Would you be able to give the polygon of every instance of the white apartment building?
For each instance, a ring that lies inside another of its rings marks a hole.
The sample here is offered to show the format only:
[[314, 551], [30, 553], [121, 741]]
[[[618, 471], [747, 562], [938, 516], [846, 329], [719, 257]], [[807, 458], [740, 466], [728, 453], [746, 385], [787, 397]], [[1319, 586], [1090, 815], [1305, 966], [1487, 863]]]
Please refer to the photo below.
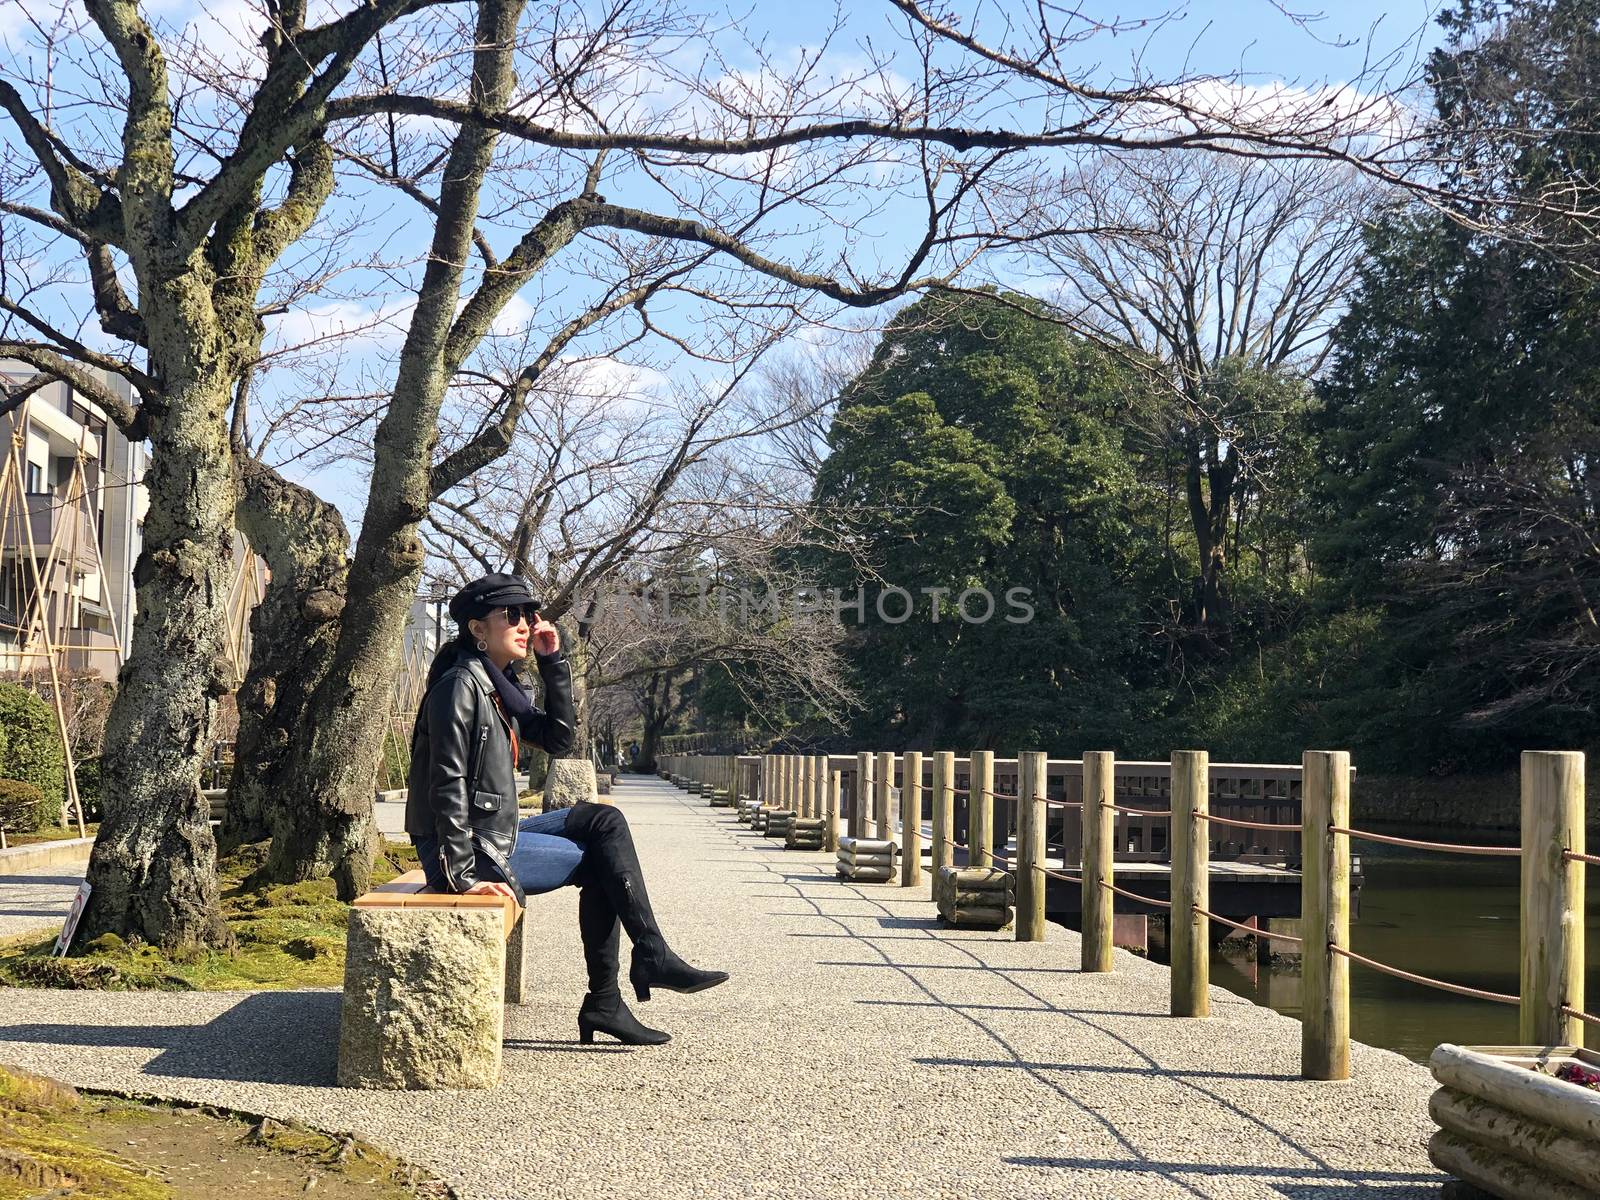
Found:
[[[22, 409], [0, 420], [0, 480], [14, 469], [16, 477], [0, 490], [0, 628], [0, 673], [39, 670], [47, 667], [37, 624], [29, 620], [36, 571], [45, 574], [46, 619], [52, 641], [64, 637], [66, 666], [116, 678], [119, 640], [125, 650], [133, 615], [132, 568], [138, 554], [147, 499], [141, 483], [145, 467], [144, 445], [130, 443], [95, 404], [60, 380], [33, 393]], [[10, 386], [33, 378], [33, 367], [0, 359], [0, 379]], [[87, 502], [72, 502], [72, 484], [81, 451]], [[125, 380], [91, 371], [108, 387], [127, 397], [131, 393]]]
[[[69, 669], [94, 672], [113, 682], [129, 648], [134, 610], [133, 569], [140, 551], [148, 496], [142, 484], [146, 463], [145, 445], [130, 442], [93, 402], [59, 380], [32, 394], [23, 410], [0, 418], [0, 480], [4, 479], [15, 446], [21, 503], [13, 486], [0, 487], [0, 676], [46, 669], [42, 640], [28, 627], [35, 573], [45, 574], [46, 615], [52, 639]], [[244, 663], [249, 656], [249, 614], [267, 577], [240, 534], [235, 537], [234, 599], [229, 604], [229, 648]], [[403, 663], [427, 660], [436, 644], [436, 612], [422, 599], [413, 603], [404, 634]], [[0, 378], [7, 386], [25, 383], [36, 375], [32, 366], [0, 358]], [[87, 507], [70, 502], [79, 447], [83, 447]], [[84, 368], [119, 395], [132, 399], [126, 380]]]

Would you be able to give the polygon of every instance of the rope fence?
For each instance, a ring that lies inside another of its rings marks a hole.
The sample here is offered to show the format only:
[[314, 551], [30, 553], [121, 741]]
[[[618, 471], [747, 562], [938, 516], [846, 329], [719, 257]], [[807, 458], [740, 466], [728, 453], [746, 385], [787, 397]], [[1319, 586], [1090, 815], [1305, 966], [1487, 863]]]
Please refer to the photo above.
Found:
[[1163, 900], [1143, 895], [1120, 888], [1105, 880], [1099, 880], [1101, 886], [1114, 893], [1139, 902], [1165, 909], [1169, 909], [1173, 906], [1170, 900]]
[[[1274, 765], [1212, 764], [1205, 751], [1175, 751], [1169, 764], [1119, 764], [1109, 751], [1082, 754], [1082, 799], [1052, 799], [1046, 788], [1071, 788], [1040, 750], [1017, 756], [1012, 793], [992, 787], [993, 754], [975, 755], [968, 787], [955, 787], [951, 752], [936, 753], [931, 794], [935, 831], [954, 831], [955, 797], [967, 798], [968, 837], [1001, 842], [981, 847], [941, 832], [935, 855], [942, 871], [955, 868], [954, 855], [1008, 872], [1017, 941], [1044, 941], [1048, 879], [1080, 888], [1083, 972], [1113, 972], [1118, 897], [1138, 907], [1137, 923], [1152, 909], [1185, 916], [1169, 925], [1173, 1016], [1207, 1016], [1212, 938], [1225, 930], [1254, 935], [1259, 951], [1271, 942], [1300, 948], [1304, 956], [1302, 1074], [1310, 1080], [1350, 1077], [1349, 999], [1340, 960], [1435, 992], [1520, 1009], [1523, 1041], [1544, 1045], [1583, 1043], [1583, 1027], [1600, 1027], [1600, 1015], [1570, 1002], [1583, 992], [1583, 866], [1600, 866], [1600, 854], [1581, 850], [1584, 824], [1584, 755], [1574, 751], [1528, 751], [1522, 757], [1523, 825], [1519, 845], [1481, 845], [1377, 832], [1352, 825], [1350, 755], [1343, 751], [1306, 751], [1298, 769]], [[1350, 841], [1370, 842], [1424, 853], [1518, 860], [1524, 922], [1532, 921], [1545, 953], [1522, 961], [1519, 995], [1425, 975], [1354, 951], [1348, 946], [1357, 871]], [[1274, 932], [1262, 912], [1292, 912], [1227, 892], [1222, 900], [1208, 899], [1207, 880], [1230, 877], [1201, 821], [1222, 828], [1297, 836], [1301, 849], [1280, 838], [1236, 839], [1278, 846], [1271, 857], [1255, 855], [1246, 874], [1265, 874], [1298, 890], [1301, 935]], [[1170, 845], [1144, 853], [1111, 814], [1168, 822]], [[1170, 864], [1166, 899], [1132, 890], [1138, 885], [1162, 891], [1164, 881], [1149, 870], [1118, 868], [1120, 855]], [[681, 758], [690, 780], [725, 779], [734, 760]], [[788, 796], [783, 754], [761, 765], [760, 783]], [[1072, 845], [1074, 818], [1051, 821], [1050, 809], [1079, 809], [1084, 817], [1081, 848]], [[1134, 781], [1120, 796], [1125, 801], [1169, 802], [1163, 809], [1116, 801], [1129, 773], [1163, 783], [1161, 790]], [[987, 800], [1015, 804], [1016, 843], [997, 803], [992, 832]], [[922, 787], [915, 759], [905, 759], [905, 797]], [[902, 804], [898, 813], [913, 844], [921, 813]], [[1264, 820], [1209, 812], [1210, 803], [1234, 812], [1292, 816], [1293, 820]], [[881, 789], [893, 755], [879, 753], [875, 787]], [[1254, 917], [1236, 921], [1209, 908], [1215, 901]], [[893, 819], [879, 836], [897, 836]]]
[[1136, 816], [1144, 816], [1156, 818], [1170, 818], [1173, 814], [1172, 809], [1156, 810], [1130, 807], [1118, 805], [1113, 803], [1106, 806], [1116, 812]]
[[1432, 988], [1465, 996], [1513, 1006], [1520, 1005], [1520, 996], [1489, 991], [1449, 982], [1403, 970], [1367, 957], [1343, 947], [1330, 944], [1327, 949], [1333, 954], [1350, 960], [1391, 976]]
[[1073, 884], [1082, 885], [1083, 879], [1081, 875], [1072, 875], [1033, 863], [1033, 870], [1045, 876]]
[[1233, 827], [1272, 831], [1300, 832], [1302, 827], [1298, 824], [1267, 823], [1220, 817], [1212, 813], [1196, 811], [1194, 815], [1198, 819]]
[[1435, 842], [1376, 833], [1340, 826], [1330, 826], [1329, 832], [1381, 843], [1436, 852], [1478, 856], [1521, 857], [1522, 851], [1520, 847], [1492, 846], [1482, 846], [1467, 844]]
[[1281, 941], [1296, 945], [1303, 945], [1303, 938], [1293, 935], [1275, 932], [1263, 927], [1244, 924], [1220, 916], [1198, 905], [1191, 905], [1194, 912], [1211, 920], [1239, 931], [1253, 934], [1273, 940]]

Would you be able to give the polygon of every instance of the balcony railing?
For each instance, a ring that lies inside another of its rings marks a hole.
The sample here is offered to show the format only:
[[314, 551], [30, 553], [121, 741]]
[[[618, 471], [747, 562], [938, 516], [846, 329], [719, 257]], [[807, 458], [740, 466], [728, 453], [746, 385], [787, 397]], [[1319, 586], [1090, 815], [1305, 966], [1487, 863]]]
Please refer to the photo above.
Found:
[[[80, 507], [53, 493], [31, 493], [26, 495], [27, 523], [25, 527], [14, 521], [6, 524], [0, 549], [7, 553], [20, 555], [28, 552], [31, 538], [32, 547], [41, 559], [48, 555], [50, 546], [59, 533], [61, 549], [58, 562], [72, 557], [77, 570], [92, 571], [97, 567], [95, 532], [91, 519]], [[72, 521], [78, 522], [75, 539]]]

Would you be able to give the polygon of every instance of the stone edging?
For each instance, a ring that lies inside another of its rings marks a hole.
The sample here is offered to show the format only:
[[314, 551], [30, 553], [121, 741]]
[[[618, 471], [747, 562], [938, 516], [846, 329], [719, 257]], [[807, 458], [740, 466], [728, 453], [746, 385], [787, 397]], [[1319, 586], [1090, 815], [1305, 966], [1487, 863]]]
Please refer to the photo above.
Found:
[[87, 861], [94, 842], [93, 837], [87, 837], [9, 847], [0, 851], [0, 876], [18, 873], [38, 868]]

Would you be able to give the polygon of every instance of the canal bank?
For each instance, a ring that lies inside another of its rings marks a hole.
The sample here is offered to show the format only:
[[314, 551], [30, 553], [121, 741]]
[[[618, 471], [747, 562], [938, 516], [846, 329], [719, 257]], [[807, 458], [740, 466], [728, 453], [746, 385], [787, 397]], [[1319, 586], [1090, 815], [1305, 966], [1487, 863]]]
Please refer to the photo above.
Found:
[[[1516, 995], [1520, 982], [1519, 864], [1518, 860], [1431, 854], [1365, 842], [1360, 851], [1364, 882], [1351, 923], [1351, 948], [1357, 953], [1417, 973], [1489, 991]], [[1467, 1045], [1515, 1044], [1519, 1041], [1517, 1008], [1439, 991], [1352, 964], [1351, 977], [1351, 1034], [1358, 1041], [1390, 1049], [1421, 1063], [1441, 1041]], [[1211, 955], [1211, 982], [1296, 1019], [1301, 1013], [1300, 974], [1295, 960], [1275, 956], [1271, 965], [1258, 965], [1254, 956], [1230, 942]], [[1382, 823], [1369, 819], [1365, 825], [1377, 832], [1432, 840], [1442, 837], [1483, 845], [1512, 844], [1516, 836]], [[1587, 899], [1586, 991], [1592, 1003], [1600, 994], [1600, 886], [1590, 886]], [[1152, 934], [1151, 957], [1165, 963], [1168, 950], [1164, 936]]]

